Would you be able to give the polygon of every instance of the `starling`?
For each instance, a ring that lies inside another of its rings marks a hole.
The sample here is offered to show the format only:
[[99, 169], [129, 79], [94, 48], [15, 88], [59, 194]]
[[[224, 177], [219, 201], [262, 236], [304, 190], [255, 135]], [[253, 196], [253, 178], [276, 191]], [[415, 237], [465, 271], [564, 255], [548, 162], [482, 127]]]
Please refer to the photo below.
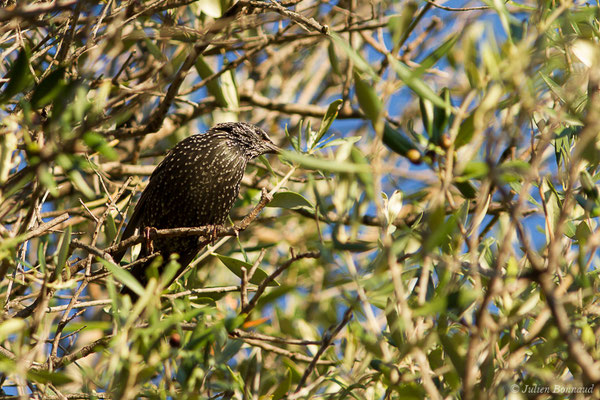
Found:
[[[258, 156], [267, 153], [276, 153], [278, 150], [264, 130], [252, 124], [231, 122], [218, 124], [205, 133], [191, 136], [178, 143], [167, 155], [154, 171], [134, 210], [133, 214], [125, 230], [121, 240], [131, 237], [136, 231], [142, 232], [147, 228], [165, 229], [183, 227], [197, 227], [223, 225], [239, 193], [240, 183], [248, 162]], [[200, 250], [199, 238], [195, 236], [156, 238], [152, 243], [153, 250], [159, 252], [166, 263], [174, 252], [179, 255], [178, 261], [182, 269], [190, 263]], [[146, 269], [152, 261], [134, 267], [131, 272], [144, 286], [146, 282]], [[147, 256], [152, 252], [143, 244], [139, 258]], [[115, 262], [119, 262], [124, 255], [125, 250], [114, 255]], [[125, 286], [123, 292], [135, 297]]]

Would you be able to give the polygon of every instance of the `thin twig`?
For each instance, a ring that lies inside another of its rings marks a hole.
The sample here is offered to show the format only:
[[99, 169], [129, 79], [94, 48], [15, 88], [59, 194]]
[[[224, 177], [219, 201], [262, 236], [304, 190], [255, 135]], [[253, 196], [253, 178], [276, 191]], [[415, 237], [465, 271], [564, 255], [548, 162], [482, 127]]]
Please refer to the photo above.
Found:
[[301, 253], [296, 255], [292, 254], [292, 257], [285, 262], [266, 278], [258, 287], [256, 292], [252, 298], [246, 306], [242, 308], [242, 313], [249, 313], [256, 305], [260, 297], [270, 283], [271, 283], [284, 271], [296, 261], [301, 259], [308, 258], [320, 258], [320, 251], [315, 251], [313, 252], [309, 252]]
[[60, 224], [65, 221], [69, 218], [69, 213], [65, 213], [57, 217], [52, 220], [42, 224], [25, 234], [25, 236], [19, 241], [20, 243], [28, 241], [33, 238], [46, 234], [49, 230], [55, 226]]
[[334, 328], [324, 333], [320, 346], [316, 354], [301, 378], [296, 388], [295, 393], [298, 393], [303, 387], [305, 385], [308, 378], [318, 363], [321, 356], [327, 349], [331, 344], [337, 335], [341, 330], [351, 319], [353, 315], [353, 306], [347, 308], [345, 312], [341, 322]]

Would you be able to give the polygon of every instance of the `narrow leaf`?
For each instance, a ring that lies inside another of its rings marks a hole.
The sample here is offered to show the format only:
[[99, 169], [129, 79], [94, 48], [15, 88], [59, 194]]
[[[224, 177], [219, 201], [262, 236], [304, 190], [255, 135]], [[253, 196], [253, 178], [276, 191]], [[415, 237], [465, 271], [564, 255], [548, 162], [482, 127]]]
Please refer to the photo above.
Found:
[[363, 80], [355, 70], [354, 77], [356, 94], [360, 107], [367, 117], [374, 123], [378, 120], [381, 111], [383, 107], [383, 105], [372, 85]]
[[285, 379], [279, 383], [279, 384], [273, 393], [272, 398], [272, 400], [279, 400], [281, 399], [287, 394], [291, 387], [292, 381], [292, 373], [290, 369], [288, 367], [288, 370]]
[[142, 296], [144, 293], [144, 288], [140, 283], [130, 272], [103, 258], [97, 257], [97, 260], [102, 263], [107, 270], [120, 282], [126, 286], [139, 296]]
[[[218, 79], [214, 79], [207, 83], [207, 89], [210, 94], [214, 96], [218, 104], [222, 107], [227, 107], [228, 103], [224, 93], [220, 85]], [[213, 69], [210, 66], [202, 56], [199, 56], [195, 63], [195, 67], [199, 75], [203, 80], [210, 76], [214, 73]]]
[[379, 80], [379, 77], [371, 66], [356, 50], [351, 47], [349, 43], [335, 32], [331, 32], [330, 36], [332, 40], [339, 48], [345, 52], [349, 59], [351, 59], [354, 64], [355, 68], [362, 72], [367, 73], [371, 78], [375, 80]]
[[313, 170], [325, 171], [341, 173], [346, 173], [369, 172], [371, 168], [367, 165], [361, 165], [348, 162], [333, 160], [322, 159], [294, 152], [282, 150], [282, 156], [288, 160], [297, 163], [303, 168]]
[[446, 108], [447, 106], [446, 102], [440, 97], [422, 80], [404, 64], [392, 56], [388, 54], [388, 60], [400, 79], [412, 90], [419, 96], [429, 100], [435, 105], [439, 107]]
[[42, 274], [46, 274], [47, 268], [45, 257], [45, 243], [42, 239], [38, 243], [38, 247], [37, 252], [38, 262], [40, 265], [40, 267]]
[[114, 218], [109, 212], [106, 218], [105, 227], [106, 242], [111, 244], [117, 235], [117, 229], [116, 224]]
[[33, 381], [42, 383], [46, 384], [51, 383], [56, 386], [61, 386], [73, 382], [73, 379], [64, 373], [58, 372], [52, 372], [40, 369], [36, 370], [30, 369], [32, 370], [27, 371], [27, 378]]
[[65, 266], [68, 257], [69, 247], [71, 241], [71, 237], [72, 227], [69, 225], [66, 229], [63, 235], [61, 244], [60, 249], [58, 255], [58, 260], [57, 267], [55, 270], [55, 279], [61, 274], [63, 269]]
[[325, 135], [336, 118], [338, 114], [339, 109], [343, 101], [342, 99], [337, 99], [330, 104], [322, 120], [321, 125], [315, 139], [313, 144], [312, 142], [309, 147], [312, 148], [317, 145], [324, 135]]
[[[241, 279], [243, 277], [242, 268], [243, 266], [249, 272], [252, 267], [252, 264], [230, 257], [218, 254], [214, 255], [232, 272]], [[257, 267], [256, 271], [252, 277], [248, 277], [250, 283], [257, 285], [260, 285], [269, 275], [263, 270]], [[267, 286], [279, 286], [279, 282], [273, 281]]]
[[65, 67], [59, 67], [53, 71], [37, 85], [32, 94], [31, 101], [32, 108], [36, 109], [43, 107], [53, 101], [61, 92], [65, 85], [63, 79], [65, 72]]
[[414, 75], [418, 76], [425, 72], [427, 69], [432, 67], [452, 49], [458, 38], [458, 34], [450, 35], [450, 38], [443, 43], [424, 59], [420, 63], [419, 67], [414, 71]]
[[31, 73], [29, 67], [29, 55], [27, 50], [23, 48], [19, 53], [8, 75], [9, 80], [0, 98], [0, 104], [9, 100], [28, 86], [32, 80]]

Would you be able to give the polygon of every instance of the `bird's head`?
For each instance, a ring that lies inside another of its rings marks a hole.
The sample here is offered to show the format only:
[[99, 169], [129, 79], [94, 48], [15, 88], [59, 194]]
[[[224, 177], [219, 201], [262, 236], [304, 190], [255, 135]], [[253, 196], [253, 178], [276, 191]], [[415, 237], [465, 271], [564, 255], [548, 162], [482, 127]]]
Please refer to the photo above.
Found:
[[275, 145], [264, 130], [253, 124], [242, 122], [226, 122], [215, 125], [212, 130], [226, 133], [231, 143], [239, 148], [247, 159], [250, 160], [263, 154], [270, 153], [278, 153], [281, 149]]

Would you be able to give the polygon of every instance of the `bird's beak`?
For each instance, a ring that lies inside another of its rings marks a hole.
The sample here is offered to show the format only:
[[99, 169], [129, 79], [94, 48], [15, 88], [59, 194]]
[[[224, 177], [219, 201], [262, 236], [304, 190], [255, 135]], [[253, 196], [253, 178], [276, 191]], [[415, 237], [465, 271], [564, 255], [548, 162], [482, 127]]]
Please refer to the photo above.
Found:
[[277, 154], [281, 152], [281, 148], [280, 148], [271, 142], [265, 141], [265, 144], [268, 149], [265, 153]]

